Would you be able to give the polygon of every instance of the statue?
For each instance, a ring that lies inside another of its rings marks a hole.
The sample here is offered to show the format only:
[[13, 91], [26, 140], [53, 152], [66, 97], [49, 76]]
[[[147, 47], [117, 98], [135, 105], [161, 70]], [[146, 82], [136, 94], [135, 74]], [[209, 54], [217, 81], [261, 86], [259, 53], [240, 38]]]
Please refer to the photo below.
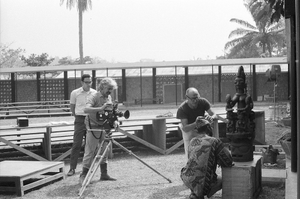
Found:
[[[226, 128], [226, 135], [230, 142], [232, 149], [231, 149], [233, 160], [238, 162], [245, 161], [249, 161], [253, 160], [253, 143], [255, 136], [255, 125], [254, 121], [255, 119], [255, 115], [253, 111], [253, 101], [251, 97], [247, 93], [247, 89], [246, 78], [243, 66], [240, 66], [236, 77], [235, 82], [236, 93], [232, 98], [229, 93], [226, 97], [226, 110], [227, 118], [228, 122]], [[233, 108], [237, 103], [237, 108], [235, 113]]]

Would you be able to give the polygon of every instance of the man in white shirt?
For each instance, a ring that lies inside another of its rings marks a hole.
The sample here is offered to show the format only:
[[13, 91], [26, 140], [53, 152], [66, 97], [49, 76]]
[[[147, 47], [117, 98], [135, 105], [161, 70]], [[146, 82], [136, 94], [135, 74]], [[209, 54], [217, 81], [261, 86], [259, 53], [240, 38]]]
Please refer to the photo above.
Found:
[[74, 126], [74, 132], [72, 149], [71, 154], [70, 169], [67, 175], [70, 176], [74, 175], [82, 145], [83, 138], [86, 134], [86, 126], [84, 120], [85, 122], [86, 113], [84, 113], [84, 109], [87, 101], [90, 96], [97, 92], [96, 90], [91, 88], [92, 80], [91, 76], [88, 74], [83, 74], [81, 78], [81, 87], [72, 91], [70, 97], [70, 105], [71, 111], [74, 117], [75, 117]]

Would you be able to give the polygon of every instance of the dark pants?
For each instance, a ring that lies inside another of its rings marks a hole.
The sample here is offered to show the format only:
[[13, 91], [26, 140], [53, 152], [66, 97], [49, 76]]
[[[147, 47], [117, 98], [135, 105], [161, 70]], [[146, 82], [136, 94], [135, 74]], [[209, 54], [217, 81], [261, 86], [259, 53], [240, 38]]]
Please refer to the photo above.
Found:
[[72, 146], [71, 154], [70, 169], [76, 169], [77, 165], [77, 163], [82, 146], [83, 137], [86, 135], [86, 127], [84, 122], [85, 120], [85, 116], [75, 116], [74, 127], [73, 145]]

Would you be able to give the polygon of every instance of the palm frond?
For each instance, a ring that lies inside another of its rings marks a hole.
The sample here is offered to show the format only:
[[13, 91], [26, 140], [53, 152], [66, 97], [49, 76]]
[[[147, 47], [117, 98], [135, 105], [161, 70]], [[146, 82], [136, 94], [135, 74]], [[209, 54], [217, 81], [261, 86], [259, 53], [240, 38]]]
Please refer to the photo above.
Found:
[[249, 38], [241, 37], [242, 38], [237, 38], [230, 41], [226, 43], [224, 48], [227, 49], [231, 47], [232, 48], [233, 48], [238, 45], [242, 44], [249, 43]]
[[231, 38], [237, 36], [243, 35], [243, 36], [252, 32], [256, 32], [255, 31], [243, 29], [244, 28], [239, 28], [235, 30], [234, 30], [229, 34], [228, 38]]
[[[66, 0], [66, 6], [67, 9], [71, 9], [76, 5], [77, 1], [78, 0]], [[65, 0], [60, 0], [60, 5], [63, 5], [65, 1]]]
[[90, 0], [78, 0], [78, 4], [77, 5], [78, 11], [81, 9], [82, 12], [88, 11], [87, 10], [92, 8], [92, 1]]
[[256, 27], [247, 22], [246, 21], [234, 18], [233, 18], [229, 20], [231, 21], [229, 22], [234, 22], [238, 24], [254, 30], [257, 29]]
[[229, 54], [228, 53], [228, 58], [241, 58], [258, 57], [259, 55], [259, 54], [256, 46], [251, 46], [246, 44], [248, 43], [242, 43], [240, 44], [239, 44], [233, 48], [231, 50]]

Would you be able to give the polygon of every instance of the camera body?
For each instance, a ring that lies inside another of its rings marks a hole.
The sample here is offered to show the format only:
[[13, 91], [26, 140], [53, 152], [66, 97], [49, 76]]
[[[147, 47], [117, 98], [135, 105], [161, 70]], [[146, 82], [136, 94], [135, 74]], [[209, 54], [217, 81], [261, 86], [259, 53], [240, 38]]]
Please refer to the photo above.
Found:
[[118, 118], [124, 116], [126, 120], [127, 119], [128, 119], [130, 114], [128, 110], [127, 109], [124, 113], [119, 110], [118, 108], [118, 104], [116, 101], [113, 105], [113, 109], [111, 110], [105, 110], [104, 113], [97, 112], [97, 113], [96, 117], [98, 121], [99, 121], [104, 124], [103, 125], [105, 129], [109, 129], [114, 128], [114, 125], [115, 121], [118, 121]]

